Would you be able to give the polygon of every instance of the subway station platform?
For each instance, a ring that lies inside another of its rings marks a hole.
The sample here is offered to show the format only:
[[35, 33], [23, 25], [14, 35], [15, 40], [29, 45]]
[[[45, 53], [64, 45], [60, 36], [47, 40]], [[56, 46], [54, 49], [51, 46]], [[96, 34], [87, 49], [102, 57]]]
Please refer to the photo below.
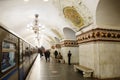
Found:
[[46, 62], [44, 57], [44, 55], [41, 59], [40, 56], [38, 55], [36, 60], [27, 77], [26, 80], [95, 80], [97, 79], [89, 78], [85, 78], [83, 77], [81, 72], [75, 72], [73, 68], [73, 65], [64, 64], [55, 62], [54, 59], [51, 58], [50, 62]]

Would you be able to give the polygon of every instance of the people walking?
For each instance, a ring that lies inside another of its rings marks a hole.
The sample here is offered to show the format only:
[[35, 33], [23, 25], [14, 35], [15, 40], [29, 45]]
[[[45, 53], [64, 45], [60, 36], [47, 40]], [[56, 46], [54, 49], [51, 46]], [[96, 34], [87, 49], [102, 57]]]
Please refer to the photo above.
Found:
[[47, 49], [44, 53], [45, 59], [47, 63], [48, 54]]
[[40, 59], [43, 55], [41, 48], [38, 48], [38, 52], [40, 55]]
[[55, 55], [55, 59], [57, 59], [58, 52], [59, 51], [55, 50], [54, 55]]
[[50, 51], [48, 49], [47, 52], [48, 56], [47, 56], [49, 63], [50, 61]]
[[48, 50], [46, 50], [45, 53], [44, 52], [46, 62], [48, 62], [49, 61], [50, 63], [50, 51]]

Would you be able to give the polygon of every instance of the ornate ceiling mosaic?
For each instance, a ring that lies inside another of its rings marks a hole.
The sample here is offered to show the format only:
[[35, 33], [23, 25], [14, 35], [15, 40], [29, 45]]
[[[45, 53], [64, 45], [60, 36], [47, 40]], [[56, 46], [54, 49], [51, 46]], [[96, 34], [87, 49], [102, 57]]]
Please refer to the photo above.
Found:
[[81, 28], [79, 27], [83, 26], [84, 22], [83, 24], [83, 20], [79, 13], [77, 11], [72, 5], [72, 7], [70, 6], [66, 7], [63, 9], [63, 11], [65, 18], [69, 19], [75, 26]]

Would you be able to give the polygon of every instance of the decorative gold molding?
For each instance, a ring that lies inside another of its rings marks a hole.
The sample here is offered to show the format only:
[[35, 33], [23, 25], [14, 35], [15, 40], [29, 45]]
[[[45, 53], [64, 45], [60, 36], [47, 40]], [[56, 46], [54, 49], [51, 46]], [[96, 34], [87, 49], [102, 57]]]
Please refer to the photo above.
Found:
[[57, 48], [61, 48], [61, 44], [56, 44], [55, 47]]
[[63, 11], [65, 18], [69, 19], [76, 27], [80, 27], [84, 24], [83, 21], [82, 17], [80, 15], [74, 7], [75, 6], [70, 7], [72, 6], [68, 6], [64, 8]]
[[120, 30], [107, 29], [95, 28], [97, 29], [93, 29], [91, 30], [76, 36], [77, 38], [78, 45], [79, 44], [93, 41], [109, 41], [116, 42], [120, 42]]
[[61, 46], [64, 47], [78, 47], [77, 41], [75, 40], [65, 40], [61, 42]]
[[55, 46], [53, 45], [52, 44], [51, 49], [55, 49]]

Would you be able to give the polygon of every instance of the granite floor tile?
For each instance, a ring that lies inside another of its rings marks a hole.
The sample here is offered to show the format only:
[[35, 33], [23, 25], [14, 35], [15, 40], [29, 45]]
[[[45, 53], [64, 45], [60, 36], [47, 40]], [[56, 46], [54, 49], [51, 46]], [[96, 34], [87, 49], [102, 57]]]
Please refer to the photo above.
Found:
[[50, 62], [46, 62], [44, 59], [44, 55], [41, 60], [39, 56], [38, 56], [31, 70], [31, 73], [28, 79], [27, 77], [27, 80], [95, 80], [92, 78], [84, 78], [82, 77], [82, 73], [78, 72], [75, 72], [73, 68], [73, 65], [69, 65], [60, 63], [56, 63], [55, 61], [51, 59], [51, 61]]

